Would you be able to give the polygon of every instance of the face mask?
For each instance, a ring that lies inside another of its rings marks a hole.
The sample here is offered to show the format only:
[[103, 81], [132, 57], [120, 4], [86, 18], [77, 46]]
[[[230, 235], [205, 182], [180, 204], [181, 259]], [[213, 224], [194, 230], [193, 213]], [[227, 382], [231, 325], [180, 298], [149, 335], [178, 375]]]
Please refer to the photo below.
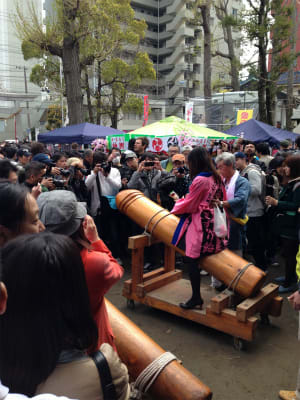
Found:
[[120, 164], [120, 156], [115, 157], [112, 161], [113, 165], [117, 165]]

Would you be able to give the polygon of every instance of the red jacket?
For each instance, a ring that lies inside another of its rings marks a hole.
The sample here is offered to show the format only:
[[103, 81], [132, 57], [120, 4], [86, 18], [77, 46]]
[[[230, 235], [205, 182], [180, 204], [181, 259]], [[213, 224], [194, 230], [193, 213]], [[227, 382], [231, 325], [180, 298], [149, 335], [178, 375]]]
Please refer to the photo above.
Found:
[[108, 343], [116, 350], [114, 342], [114, 336], [110, 324], [104, 300], [104, 296], [109, 289], [123, 276], [124, 270], [113, 257], [111, 253], [102, 240], [100, 240], [92, 244], [93, 249], [89, 250], [84, 247], [81, 251], [81, 256], [84, 266], [86, 279], [89, 295], [92, 314], [98, 328], [98, 350], [103, 343]]

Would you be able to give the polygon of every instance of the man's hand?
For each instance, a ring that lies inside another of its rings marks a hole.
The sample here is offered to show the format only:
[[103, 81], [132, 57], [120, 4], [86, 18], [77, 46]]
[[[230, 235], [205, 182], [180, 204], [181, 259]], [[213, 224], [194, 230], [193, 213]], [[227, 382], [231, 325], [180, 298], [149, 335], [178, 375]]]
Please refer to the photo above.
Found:
[[33, 187], [31, 193], [34, 198], [37, 199], [39, 195], [40, 195], [42, 191], [40, 183], [38, 183], [38, 185]]
[[55, 186], [53, 183], [53, 179], [51, 178], [43, 178], [41, 184], [51, 190], [52, 190], [56, 187]]
[[85, 216], [85, 217], [82, 225], [85, 238], [91, 243], [93, 243], [99, 240], [100, 240], [96, 226], [94, 222], [93, 218], [88, 215]]
[[100, 170], [101, 169], [102, 169], [100, 164], [96, 164], [93, 170], [93, 172], [97, 175]]
[[297, 291], [292, 294], [292, 295], [287, 298], [291, 305], [296, 311], [300, 311], [300, 293]]
[[52, 175], [60, 175], [60, 169], [57, 167], [52, 167], [50, 173]]
[[178, 172], [178, 168], [176, 167], [175, 166], [172, 170], [172, 174], [176, 176], [178, 178], [184, 178], [185, 176], [185, 174], [184, 173], [180, 173]]
[[277, 206], [278, 204], [278, 200], [270, 196], [266, 196], [265, 201], [266, 204], [272, 206]]
[[162, 167], [160, 161], [159, 160], [155, 160], [154, 163], [154, 168], [158, 170], [162, 171]]
[[145, 166], [144, 165], [145, 161], [142, 161], [139, 165], [138, 170], [136, 171], [141, 172], [144, 170]]

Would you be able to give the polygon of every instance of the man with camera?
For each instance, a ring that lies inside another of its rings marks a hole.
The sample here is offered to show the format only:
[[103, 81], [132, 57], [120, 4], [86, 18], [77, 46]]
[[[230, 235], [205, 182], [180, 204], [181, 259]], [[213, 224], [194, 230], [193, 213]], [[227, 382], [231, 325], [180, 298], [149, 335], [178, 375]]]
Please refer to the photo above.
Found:
[[155, 160], [154, 154], [150, 152], [146, 152], [141, 156], [138, 169], [133, 174], [130, 180], [127, 185], [128, 189], [137, 189], [144, 193], [146, 197], [150, 198], [153, 201], [157, 202], [158, 188], [157, 184], [160, 178], [164, 176], [168, 175], [168, 173], [162, 169], [161, 165], [159, 160]]
[[135, 153], [129, 150], [128, 150], [124, 152], [124, 164], [120, 170], [122, 185], [122, 189], [127, 189], [127, 185], [131, 178], [133, 174], [138, 168], [138, 161], [137, 157]]
[[161, 205], [169, 210], [173, 208], [175, 201], [184, 196], [188, 193], [191, 182], [188, 169], [185, 165], [185, 156], [182, 154], [175, 154], [172, 158], [173, 170], [172, 168], [171, 174], [161, 178], [158, 184]]
[[90, 197], [89, 192], [85, 183], [85, 179], [90, 173], [89, 169], [84, 168], [83, 160], [75, 157], [73, 157], [67, 160], [67, 164], [69, 175], [67, 178], [67, 185], [66, 189], [73, 191], [77, 199], [77, 201], [86, 203], [89, 208], [90, 205]]
[[85, 183], [91, 195], [90, 210], [91, 215], [94, 219], [101, 236], [105, 242], [109, 245], [113, 255], [117, 260], [119, 264], [123, 262], [120, 259], [120, 246], [118, 237], [119, 227], [119, 215], [114, 198], [122, 187], [120, 171], [116, 168], [112, 167], [111, 163], [107, 161], [107, 154], [100, 152], [95, 152], [93, 159], [93, 169], [90, 174], [86, 179]]
[[[42, 188], [41, 183], [46, 183], [47, 179], [44, 178], [45, 172], [46, 174], [46, 169], [44, 164], [36, 161], [32, 161], [25, 166], [25, 171], [24, 176], [25, 180], [23, 184], [31, 193], [36, 199], [42, 191], [45, 191], [45, 189]], [[46, 192], [48, 189], [46, 188]], [[51, 183], [50, 181], [49, 184]]]

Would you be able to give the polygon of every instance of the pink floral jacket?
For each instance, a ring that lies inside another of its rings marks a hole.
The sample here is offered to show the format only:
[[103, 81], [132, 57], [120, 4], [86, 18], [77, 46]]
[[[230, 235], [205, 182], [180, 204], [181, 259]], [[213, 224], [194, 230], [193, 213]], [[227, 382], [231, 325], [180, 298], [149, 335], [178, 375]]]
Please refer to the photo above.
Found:
[[217, 198], [222, 201], [226, 200], [226, 192], [223, 184], [215, 182], [214, 177], [209, 173], [202, 173], [195, 177], [190, 187], [189, 192], [184, 199], [181, 199], [176, 202], [171, 212], [176, 215], [189, 214], [189, 218], [181, 218], [174, 235], [172, 243], [176, 246], [186, 231], [185, 244], [185, 248], [186, 256], [193, 258], [198, 258], [201, 256], [212, 254], [219, 252], [225, 248], [227, 244], [229, 234], [223, 239], [217, 237], [214, 232], [214, 209], [210, 205], [212, 199]]

